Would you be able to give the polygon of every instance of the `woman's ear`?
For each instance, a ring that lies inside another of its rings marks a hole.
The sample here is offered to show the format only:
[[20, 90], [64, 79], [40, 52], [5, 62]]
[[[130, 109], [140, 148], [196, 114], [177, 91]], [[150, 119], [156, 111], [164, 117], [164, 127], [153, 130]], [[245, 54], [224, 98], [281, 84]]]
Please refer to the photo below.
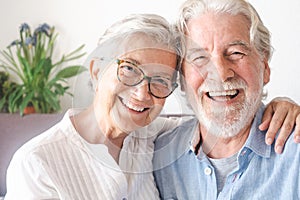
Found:
[[98, 81], [98, 76], [100, 70], [98, 65], [97, 67], [97, 61], [96, 59], [92, 59], [90, 62], [90, 66], [89, 68], [90, 74], [92, 81]]

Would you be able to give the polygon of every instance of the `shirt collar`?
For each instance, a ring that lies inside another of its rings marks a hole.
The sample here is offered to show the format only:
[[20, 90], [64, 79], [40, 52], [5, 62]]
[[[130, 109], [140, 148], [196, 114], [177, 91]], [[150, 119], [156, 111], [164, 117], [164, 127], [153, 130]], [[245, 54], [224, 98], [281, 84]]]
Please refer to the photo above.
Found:
[[245, 143], [244, 148], [248, 148], [258, 155], [264, 157], [270, 157], [271, 153], [271, 145], [267, 145], [265, 142], [265, 135], [266, 131], [262, 131], [258, 128], [262, 120], [263, 113], [265, 109], [265, 105], [261, 105], [256, 114], [253, 122], [252, 123], [252, 124], [248, 138]]

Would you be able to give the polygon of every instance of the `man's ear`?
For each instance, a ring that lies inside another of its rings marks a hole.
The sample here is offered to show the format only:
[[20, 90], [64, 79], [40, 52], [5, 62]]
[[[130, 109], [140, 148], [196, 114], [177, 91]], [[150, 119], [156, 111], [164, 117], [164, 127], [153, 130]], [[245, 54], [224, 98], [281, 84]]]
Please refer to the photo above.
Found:
[[265, 59], [264, 62], [264, 74], [263, 78], [264, 84], [265, 86], [270, 80], [270, 69], [269, 64], [267, 59]]
[[97, 61], [96, 59], [92, 59], [90, 62], [90, 64], [89, 68], [90, 74], [92, 81], [98, 81], [98, 74], [100, 70], [98, 66], [97, 65]]
[[185, 92], [186, 90], [186, 84], [184, 79], [184, 75], [183, 77], [182, 73], [181, 71], [179, 76], [180, 76], [179, 82], [180, 80], [180, 87], [181, 91]]

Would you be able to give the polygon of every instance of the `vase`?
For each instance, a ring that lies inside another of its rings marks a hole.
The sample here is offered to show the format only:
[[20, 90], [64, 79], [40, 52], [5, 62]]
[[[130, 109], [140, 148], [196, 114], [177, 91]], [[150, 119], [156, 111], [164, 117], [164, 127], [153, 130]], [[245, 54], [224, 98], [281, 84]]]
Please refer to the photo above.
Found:
[[23, 114], [25, 115], [35, 113], [35, 110], [33, 106], [28, 106], [24, 108]]

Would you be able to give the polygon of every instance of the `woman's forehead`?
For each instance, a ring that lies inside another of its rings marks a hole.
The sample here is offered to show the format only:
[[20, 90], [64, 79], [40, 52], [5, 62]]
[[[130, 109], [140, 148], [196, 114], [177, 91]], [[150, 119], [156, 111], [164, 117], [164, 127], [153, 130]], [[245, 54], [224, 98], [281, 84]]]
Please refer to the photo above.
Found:
[[122, 64], [120, 65], [125, 66], [137, 67], [139, 68], [147, 74], [145, 75], [155, 75], [164, 76], [162, 75], [172, 76], [175, 71], [175, 68], [172, 62], [167, 63], [149, 62], [145, 63], [145, 62], [142, 63], [137, 60], [134, 59], [129, 57], [124, 57], [126, 58], [122, 58]]
[[175, 69], [177, 62], [177, 58], [176, 53], [169, 50], [156, 48], [143, 48], [145, 49], [140, 49], [125, 53], [119, 57], [123, 59], [128, 59], [138, 65], [144, 65], [163, 66], [167, 66], [173, 69]]
[[127, 52], [136, 50], [141, 49], [154, 48], [170, 50], [175, 51], [175, 46], [169, 41], [171, 40], [166, 38], [164, 39], [158, 38], [150, 34], [144, 33], [136, 33], [126, 36], [126, 34], [123, 38], [121, 46], [122, 46], [123, 52]]

